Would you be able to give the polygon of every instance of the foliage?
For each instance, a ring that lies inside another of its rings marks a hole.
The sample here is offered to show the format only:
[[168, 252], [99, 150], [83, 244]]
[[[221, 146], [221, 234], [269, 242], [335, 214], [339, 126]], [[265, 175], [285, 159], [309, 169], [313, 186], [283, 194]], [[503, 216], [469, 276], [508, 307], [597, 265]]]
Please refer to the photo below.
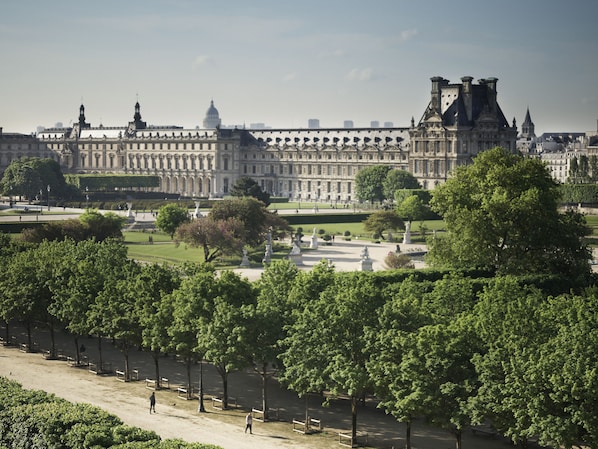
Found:
[[233, 185], [230, 190], [230, 195], [236, 197], [244, 197], [246, 196], [253, 197], [260, 201], [267, 207], [271, 203], [270, 198], [270, 194], [263, 191], [259, 184], [255, 180], [248, 176], [244, 176], [237, 179], [237, 180]]
[[541, 161], [512, 154], [499, 147], [479, 154], [472, 165], [458, 167], [454, 177], [433, 191], [432, 208], [443, 216], [447, 229], [446, 236], [429, 241], [430, 250], [427, 261], [432, 265], [458, 268], [469, 267], [484, 267], [502, 274], [527, 272], [536, 273], [565, 273], [574, 279], [584, 279], [588, 277], [590, 253], [580, 240], [588, 231], [582, 215], [573, 212], [559, 213], [557, 208], [558, 192], [556, 184]]
[[394, 199], [396, 191], [404, 189], [421, 189], [421, 186], [418, 180], [410, 172], [403, 170], [395, 169], [389, 171], [382, 183], [383, 192], [386, 199]]
[[567, 204], [598, 204], [598, 185], [594, 184], [561, 184], [558, 188], [562, 203]]
[[410, 222], [417, 220], [422, 220], [426, 216], [427, 208], [418, 195], [413, 195], [405, 198], [402, 202], [397, 205], [396, 214], [401, 217]]
[[389, 230], [395, 231], [400, 229], [404, 229], [404, 223], [394, 211], [388, 210], [379, 210], [372, 213], [364, 222], [364, 229], [367, 231], [373, 232], [380, 236], [383, 239], [385, 239], [383, 232]]
[[244, 225], [244, 232], [242, 238], [244, 244], [251, 246], [255, 246], [263, 242], [268, 231], [271, 230], [274, 235], [282, 235], [290, 229], [286, 221], [276, 213], [268, 211], [262, 202], [252, 197], [238, 197], [240, 198], [226, 199], [214, 204], [208, 216], [215, 221], [233, 219], [237, 220]]
[[219, 449], [215, 446], [196, 443], [186, 443], [181, 440], [162, 440], [155, 432], [125, 425], [117, 417], [89, 404], [73, 404], [41, 391], [25, 390], [17, 383], [0, 377], [0, 442], [0, 447], [17, 447], [21, 448], [56, 447], [71, 449], [107, 447], [125, 449], [159, 448], [164, 449]]
[[383, 188], [383, 183], [392, 168], [388, 166], [373, 166], [362, 168], [355, 177], [355, 191], [358, 199], [363, 202], [382, 202], [386, 197]]
[[86, 188], [91, 192], [100, 191], [113, 191], [117, 189], [155, 188], [160, 187], [160, 180], [159, 176], [149, 175], [109, 175], [87, 174], [78, 174], [76, 175], [67, 175], [67, 182], [76, 186], [83, 192]]
[[6, 169], [0, 182], [0, 190], [4, 195], [17, 196], [24, 196], [30, 200], [41, 193], [43, 197], [49, 195], [48, 186], [53, 195], [62, 195], [65, 190], [66, 183], [59, 164], [55, 160], [48, 158], [21, 157], [12, 161]]
[[240, 254], [245, 244], [243, 237], [245, 233], [245, 226], [241, 221], [233, 217], [221, 220], [216, 220], [211, 216], [201, 217], [191, 222], [180, 225], [177, 230], [177, 238], [193, 247], [203, 248], [204, 262], [209, 263], [222, 256]]
[[179, 226], [190, 221], [189, 214], [187, 209], [178, 205], [175, 203], [169, 203], [159, 208], [155, 222], [155, 226], [162, 231], [170, 235], [172, 240], [176, 231]]
[[408, 255], [404, 254], [398, 254], [394, 252], [389, 252], [385, 258], [384, 261], [386, 267], [391, 270], [398, 269], [414, 269], [415, 267], [413, 262]]

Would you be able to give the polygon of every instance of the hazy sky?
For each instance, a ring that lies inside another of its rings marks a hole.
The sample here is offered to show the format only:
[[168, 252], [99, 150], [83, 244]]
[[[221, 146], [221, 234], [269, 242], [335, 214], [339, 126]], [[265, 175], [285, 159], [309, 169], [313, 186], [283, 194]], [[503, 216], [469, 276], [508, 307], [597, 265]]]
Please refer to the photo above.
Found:
[[393, 122], [395, 126], [409, 126], [412, 115], [418, 122], [430, 99], [431, 77], [440, 75], [455, 83], [468, 74], [476, 79], [498, 77], [498, 100], [509, 122], [516, 118], [519, 129], [528, 106], [537, 132], [596, 130], [598, 114], [598, 0], [504, 0], [498, 1], [420, 0], [100, 0], [3, 0], [0, 10], [0, 126], [7, 132], [33, 132], [38, 125], [49, 127], [60, 121], [66, 125], [77, 120], [80, 103], [85, 104], [87, 121], [93, 125], [123, 126], [133, 118], [135, 101], [139, 100], [143, 119], [153, 125], [178, 125], [190, 128], [201, 125], [212, 98], [224, 125], [262, 123], [275, 128], [307, 127], [307, 119], [318, 118], [322, 127], [342, 127], [343, 120], [353, 120], [356, 127], [368, 127], [373, 120]]

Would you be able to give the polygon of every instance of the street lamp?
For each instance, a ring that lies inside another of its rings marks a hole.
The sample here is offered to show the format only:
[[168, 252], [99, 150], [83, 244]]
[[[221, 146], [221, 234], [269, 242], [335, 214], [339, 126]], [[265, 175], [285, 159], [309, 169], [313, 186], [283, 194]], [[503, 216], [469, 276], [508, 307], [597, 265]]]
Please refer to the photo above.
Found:
[[88, 186], [85, 187], [86, 195], [86, 209], [89, 209], [89, 201]]
[[47, 203], [48, 211], [50, 211], [50, 194], [51, 188], [49, 184], [47, 186], [47, 191], [48, 195], [47, 197], [48, 201]]

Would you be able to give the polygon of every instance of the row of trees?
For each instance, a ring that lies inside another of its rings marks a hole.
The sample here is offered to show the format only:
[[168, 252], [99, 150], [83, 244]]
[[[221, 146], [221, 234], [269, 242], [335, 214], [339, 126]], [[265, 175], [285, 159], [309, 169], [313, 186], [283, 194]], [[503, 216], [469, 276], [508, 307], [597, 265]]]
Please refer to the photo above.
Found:
[[[490, 420], [498, 431], [520, 444], [537, 437], [543, 444], [571, 446], [583, 444], [594, 448], [598, 444], [597, 395], [598, 295], [595, 290], [549, 297], [537, 288], [526, 286], [514, 277], [475, 280], [456, 273], [443, 278], [439, 272], [338, 273], [324, 261], [306, 273], [287, 261], [274, 261], [254, 284], [227, 270], [218, 274], [208, 265], [191, 265], [180, 268], [138, 264], [126, 258], [126, 250], [119, 242], [48, 242], [28, 247], [3, 236], [1, 257], [7, 273], [0, 283], [0, 315], [8, 323], [18, 319], [30, 330], [35, 323], [68, 330], [74, 337], [74, 350], [78, 350], [77, 335], [91, 335], [114, 338], [122, 351], [127, 375], [130, 349], [142, 346], [155, 359], [156, 379], [160, 379], [159, 362], [162, 352], [174, 353], [186, 364], [189, 393], [194, 363], [205, 359], [215, 366], [222, 379], [223, 403], [227, 405], [228, 374], [251, 367], [262, 377], [263, 411], [268, 411], [267, 382], [276, 372], [282, 382], [301, 396], [322, 393], [325, 400], [344, 394], [350, 397], [354, 436], [357, 431], [358, 403], [373, 393], [387, 412], [408, 425], [420, 417], [453, 433], [460, 448], [461, 435], [468, 426]], [[99, 347], [101, 368], [101, 338], [97, 338]]]

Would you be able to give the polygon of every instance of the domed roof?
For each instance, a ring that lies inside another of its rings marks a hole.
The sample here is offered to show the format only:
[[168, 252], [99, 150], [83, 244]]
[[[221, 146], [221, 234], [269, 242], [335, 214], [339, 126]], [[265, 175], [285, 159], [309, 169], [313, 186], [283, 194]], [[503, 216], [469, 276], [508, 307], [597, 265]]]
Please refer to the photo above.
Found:
[[203, 127], [206, 129], [212, 129], [219, 128], [221, 124], [221, 119], [220, 119], [218, 110], [215, 108], [213, 100], [212, 100], [208, 109], [205, 117], [203, 121]]
[[219, 113], [217, 109], [215, 108], [213, 100], [211, 100], [210, 106], [207, 111], [206, 114], [206, 116], [211, 117], [219, 117]]

